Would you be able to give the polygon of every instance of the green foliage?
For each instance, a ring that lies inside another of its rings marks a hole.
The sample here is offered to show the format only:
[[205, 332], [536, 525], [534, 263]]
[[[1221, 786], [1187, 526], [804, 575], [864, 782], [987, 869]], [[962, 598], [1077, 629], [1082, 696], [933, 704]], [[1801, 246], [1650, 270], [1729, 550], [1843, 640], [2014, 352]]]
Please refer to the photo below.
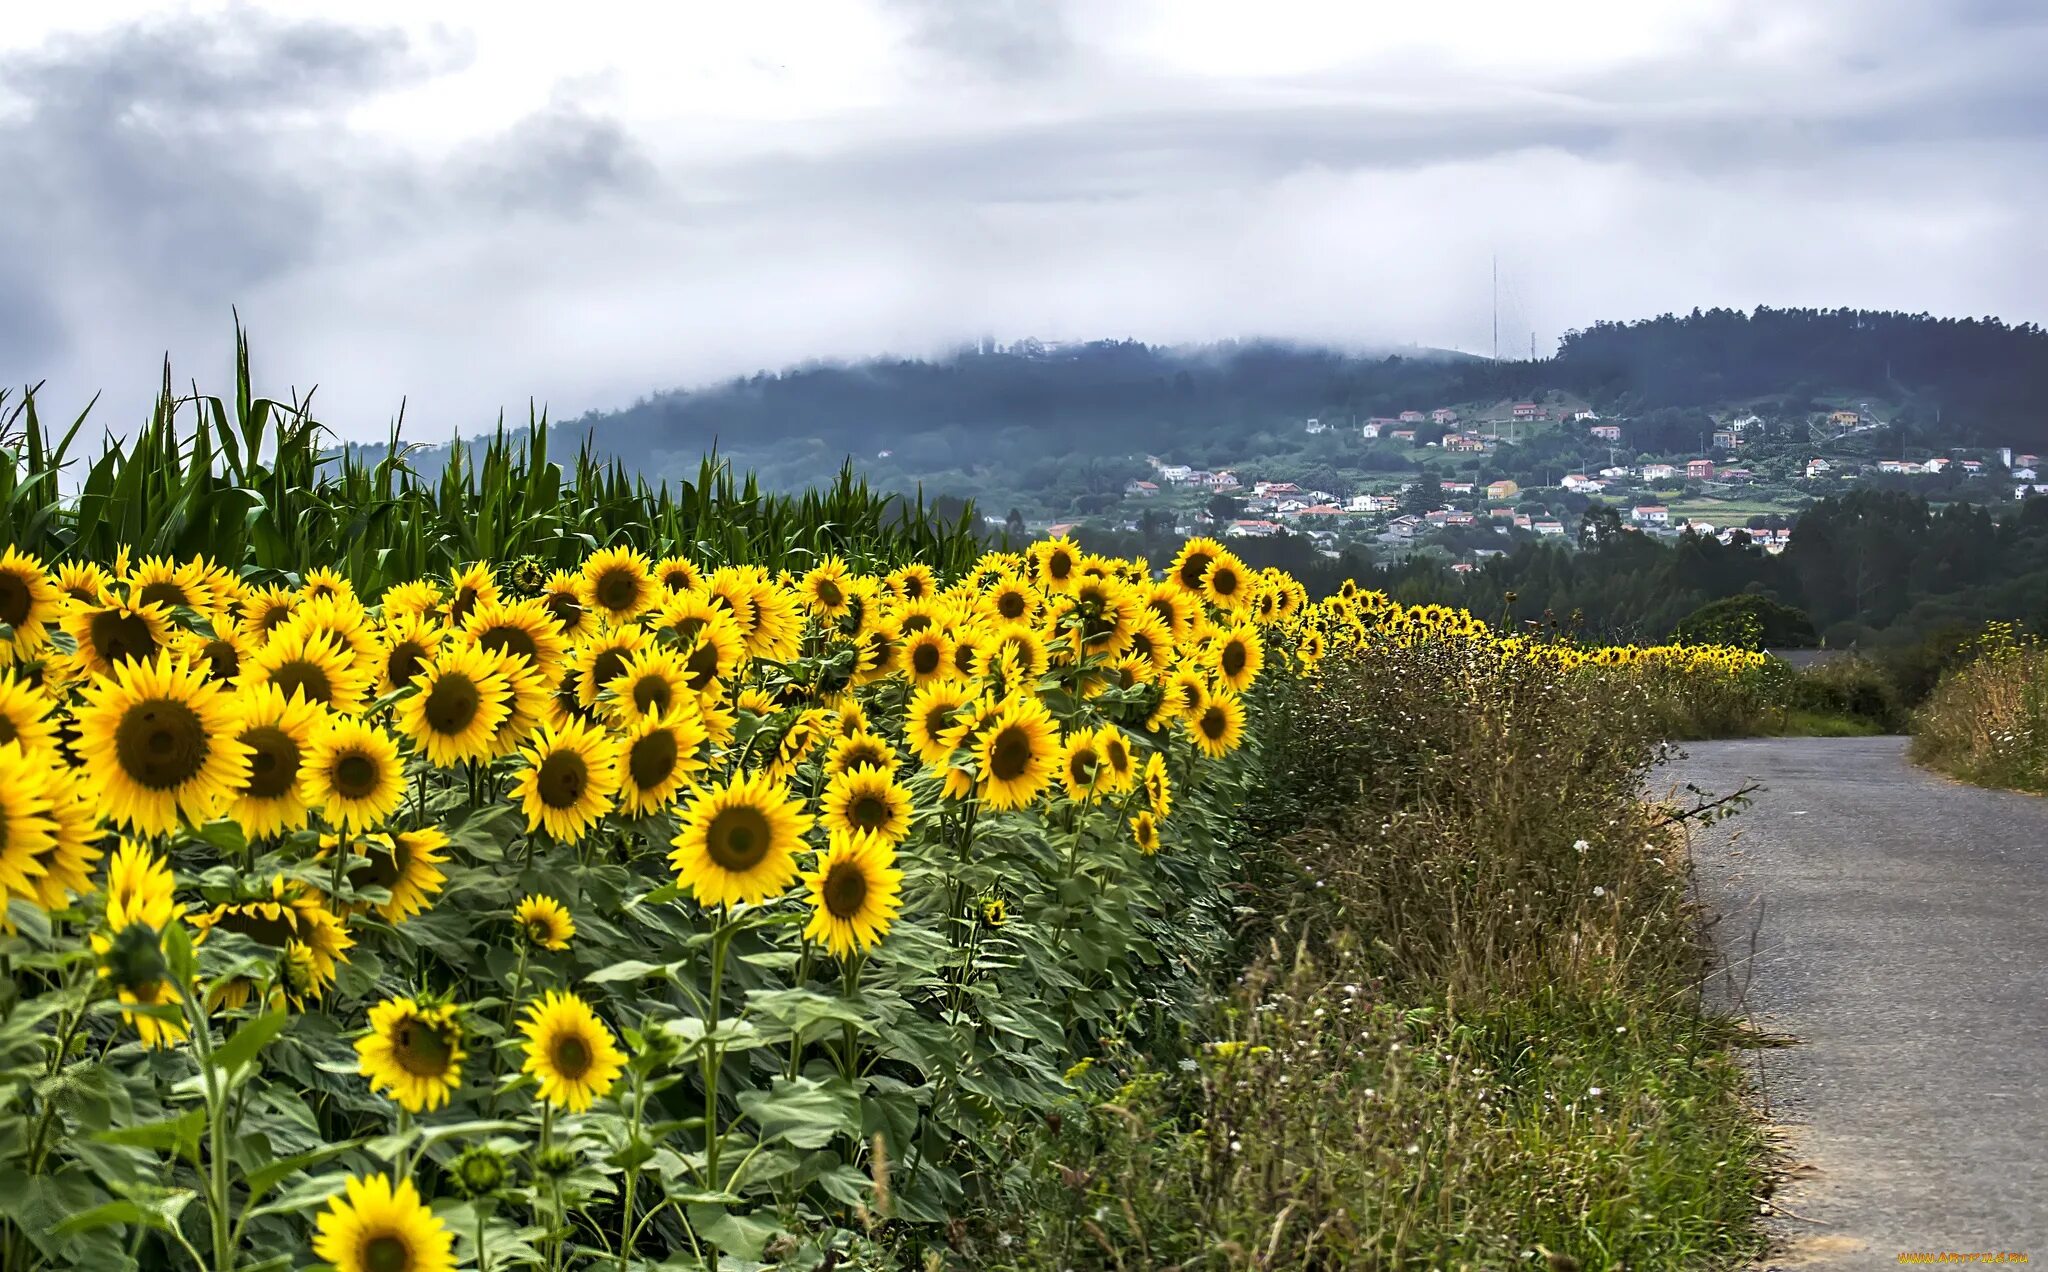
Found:
[[1730, 645], [1742, 649], [1810, 648], [1819, 642], [1811, 621], [1803, 612], [1762, 595], [1747, 593], [1706, 603], [1673, 628], [1672, 639], [1681, 643]]
[[1935, 691], [1912, 717], [1912, 755], [1917, 761], [1976, 784], [2048, 793], [2048, 653], [2035, 638], [2020, 635], [2010, 624], [1993, 624], [1970, 646], [1971, 659], [1943, 677]]
[[1674, 814], [1639, 799], [1654, 744], [1639, 681], [1501, 661], [1483, 648], [1447, 640], [1334, 657], [1301, 691], [1270, 758], [1274, 781], [1253, 814], [1274, 827], [1272, 850], [1254, 859], [1247, 971], [1209, 1020], [1210, 1044], [1186, 1056], [1131, 1056], [1039, 1133], [1020, 1135], [1002, 1185], [1009, 1205], [973, 1229], [977, 1265], [1000, 1269], [1141, 1268], [1622, 1266], [1659, 1269], [1737, 1265], [1762, 1247], [1754, 1225], [1766, 1147], [1746, 1109], [1734, 1027], [1700, 1002], [1701, 949]]
[[713, 565], [756, 564], [800, 570], [833, 554], [864, 570], [920, 560], [945, 573], [962, 571], [981, 550], [971, 509], [942, 520], [922, 500], [877, 494], [845, 464], [825, 489], [794, 496], [766, 494], [753, 476], [739, 477], [713, 453], [695, 462], [692, 479], [651, 484], [616, 461], [601, 461], [587, 439], [566, 467], [549, 452], [556, 430], [539, 414], [518, 430], [500, 427], [477, 447], [459, 443], [442, 452], [432, 478], [413, 466], [420, 449], [403, 441], [395, 424], [386, 447], [334, 447], [307, 399], [284, 403], [253, 393], [247, 337], [237, 330], [234, 399], [174, 393], [167, 365], [160, 398], [149, 420], [125, 438], [109, 434], [95, 458], [79, 453], [90, 405], [60, 430], [46, 426], [33, 390], [12, 401], [0, 390], [0, 536], [47, 560], [111, 561], [123, 546], [141, 555], [208, 556], [244, 573], [289, 578], [320, 565], [339, 570], [372, 599], [393, 582], [439, 574], [472, 561], [531, 558], [555, 567], [572, 566], [598, 548], [624, 543]]

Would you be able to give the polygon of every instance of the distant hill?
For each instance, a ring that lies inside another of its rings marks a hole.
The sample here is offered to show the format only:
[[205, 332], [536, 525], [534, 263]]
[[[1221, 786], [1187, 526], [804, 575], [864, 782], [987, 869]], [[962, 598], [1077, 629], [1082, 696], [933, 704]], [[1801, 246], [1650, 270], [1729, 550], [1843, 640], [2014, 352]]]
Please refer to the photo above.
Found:
[[1043, 488], [1109, 487], [1135, 472], [1131, 462], [1149, 451], [1197, 465], [1236, 463], [1299, 431], [1304, 417], [1344, 420], [1555, 393], [1586, 400], [1606, 415], [1770, 401], [1787, 412], [1861, 398], [1884, 402], [1891, 422], [1920, 446], [2008, 444], [2048, 450], [2048, 335], [2037, 326], [1870, 311], [1758, 309], [1750, 313], [1717, 309], [1570, 331], [1548, 360], [1500, 362], [1432, 350], [1360, 353], [1259, 340], [1188, 349], [1112, 340], [1048, 349], [1033, 343], [936, 359], [811, 365], [735, 379], [709, 388], [658, 393], [622, 410], [590, 413], [562, 427], [651, 475], [694, 471], [699, 454], [714, 445], [775, 488], [823, 480], [850, 456], [880, 482], [986, 498]]

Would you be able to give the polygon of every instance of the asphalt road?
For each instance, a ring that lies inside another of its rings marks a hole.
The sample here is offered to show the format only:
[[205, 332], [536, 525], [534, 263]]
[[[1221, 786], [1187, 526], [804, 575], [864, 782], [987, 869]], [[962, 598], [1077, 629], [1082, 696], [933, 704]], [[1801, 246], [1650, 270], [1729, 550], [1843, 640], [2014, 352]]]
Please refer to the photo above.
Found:
[[1695, 866], [1703, 896], [1720, 914], [1714, 933], [1728, 965], [1717, 986], [1765, 1031], [1799, 1041], [1749, 1052], [1768, 1117], [1782, 1128], [1796, 1168], [1774, 1199], [1773, 1232], [1784, 1243], [1766, 1267], [1898, 1267], [1900, 1251], [2019, 1251], [2048, 1263], [2048, 800], [1958, 785], [1909, 764], [1903, 738], [1751, 740], [1690, 745], [1690, 756], [1661, 771], [1656, 784], [1691, 782], [1723, 794], [1752, 779], [1764, 784], [1748, 811], [1694, 835]]

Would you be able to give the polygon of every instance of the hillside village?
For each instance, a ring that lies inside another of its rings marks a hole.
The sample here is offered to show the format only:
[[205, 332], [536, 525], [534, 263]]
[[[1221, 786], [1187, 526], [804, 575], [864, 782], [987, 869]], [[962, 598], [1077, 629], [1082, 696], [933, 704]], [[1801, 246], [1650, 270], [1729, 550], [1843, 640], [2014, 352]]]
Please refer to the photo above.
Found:
[[1783, 551], [1801, 506], [1860, 484], [1889, 484], [1941, 499], [1986, 503], [2048, 493], [2038, 456], [2005, 447], [1894, 457], [1881, 449], [1898, 439], [1880, 407], [1844, 405], [1794, 418], [1741, 409], [1715, 415], [1690, 450], [1669, 450], [1670, 422], [1603, 418], [1586, 403], [1555, 393], [1545, 399], [1404, 410], [1388, 417], [1302, 420], [1303, 455], [1226, 467], [1199, 467], [1169, 454], [1143, 456], [1148, 475], [1125, 482], [1121, 501], [1098, 516], [1043, 526], [1051, 535], [1092, 528], [1172, 530], [1241, 539], [1304, 535], [1329, 558], [1364, 548], [1375, 559], [1396, 559], [1423, 549], [1445, 554], [1462, 570], [1528, 539], [1579, 540], [1615, 530], [1673, 537], [1689, 533]]

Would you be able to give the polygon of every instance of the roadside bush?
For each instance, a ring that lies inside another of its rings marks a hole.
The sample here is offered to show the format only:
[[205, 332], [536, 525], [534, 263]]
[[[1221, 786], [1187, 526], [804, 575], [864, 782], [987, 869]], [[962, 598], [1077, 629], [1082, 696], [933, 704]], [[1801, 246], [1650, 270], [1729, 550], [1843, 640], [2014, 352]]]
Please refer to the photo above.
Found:
[[2034, 639], [2020, 636], [2010, 624], [1993, 624], [1974, 645], [1976, 657], [1943, 678], [1931, 696], [1913, 717], [1913, 759], [1954, 776], [1981, 785], [2048, 792], [2048, 649]]
[[1706, 959], [1687, 898], [1685, 861], [1668, 812], [1640, 801], [1645, 772], [1659, 753], [1645, 678], [1570, 673], [1485, 640], [1448, 639], [1421, 646], [1385, 641], [1331, 659], [1275, 721], [1264, 815], [1299, 825], [1250, 862], [1247, 970], [1215, 1012], [1209, 1044], [1183, 1059], [1112, 1057], [1068, 1110], [1017, 1142], [1003, 1182], [1008, 1205], [975, 1227], [964, 1248], [988, 1266], [1002, 1269], [1509, 1266], [1689, 1267], [1737, 1262], [1752, 1252], [1761, 1142], [1743, 1107], [1727, 1022], [1703, 1010], [1697, 990]]

